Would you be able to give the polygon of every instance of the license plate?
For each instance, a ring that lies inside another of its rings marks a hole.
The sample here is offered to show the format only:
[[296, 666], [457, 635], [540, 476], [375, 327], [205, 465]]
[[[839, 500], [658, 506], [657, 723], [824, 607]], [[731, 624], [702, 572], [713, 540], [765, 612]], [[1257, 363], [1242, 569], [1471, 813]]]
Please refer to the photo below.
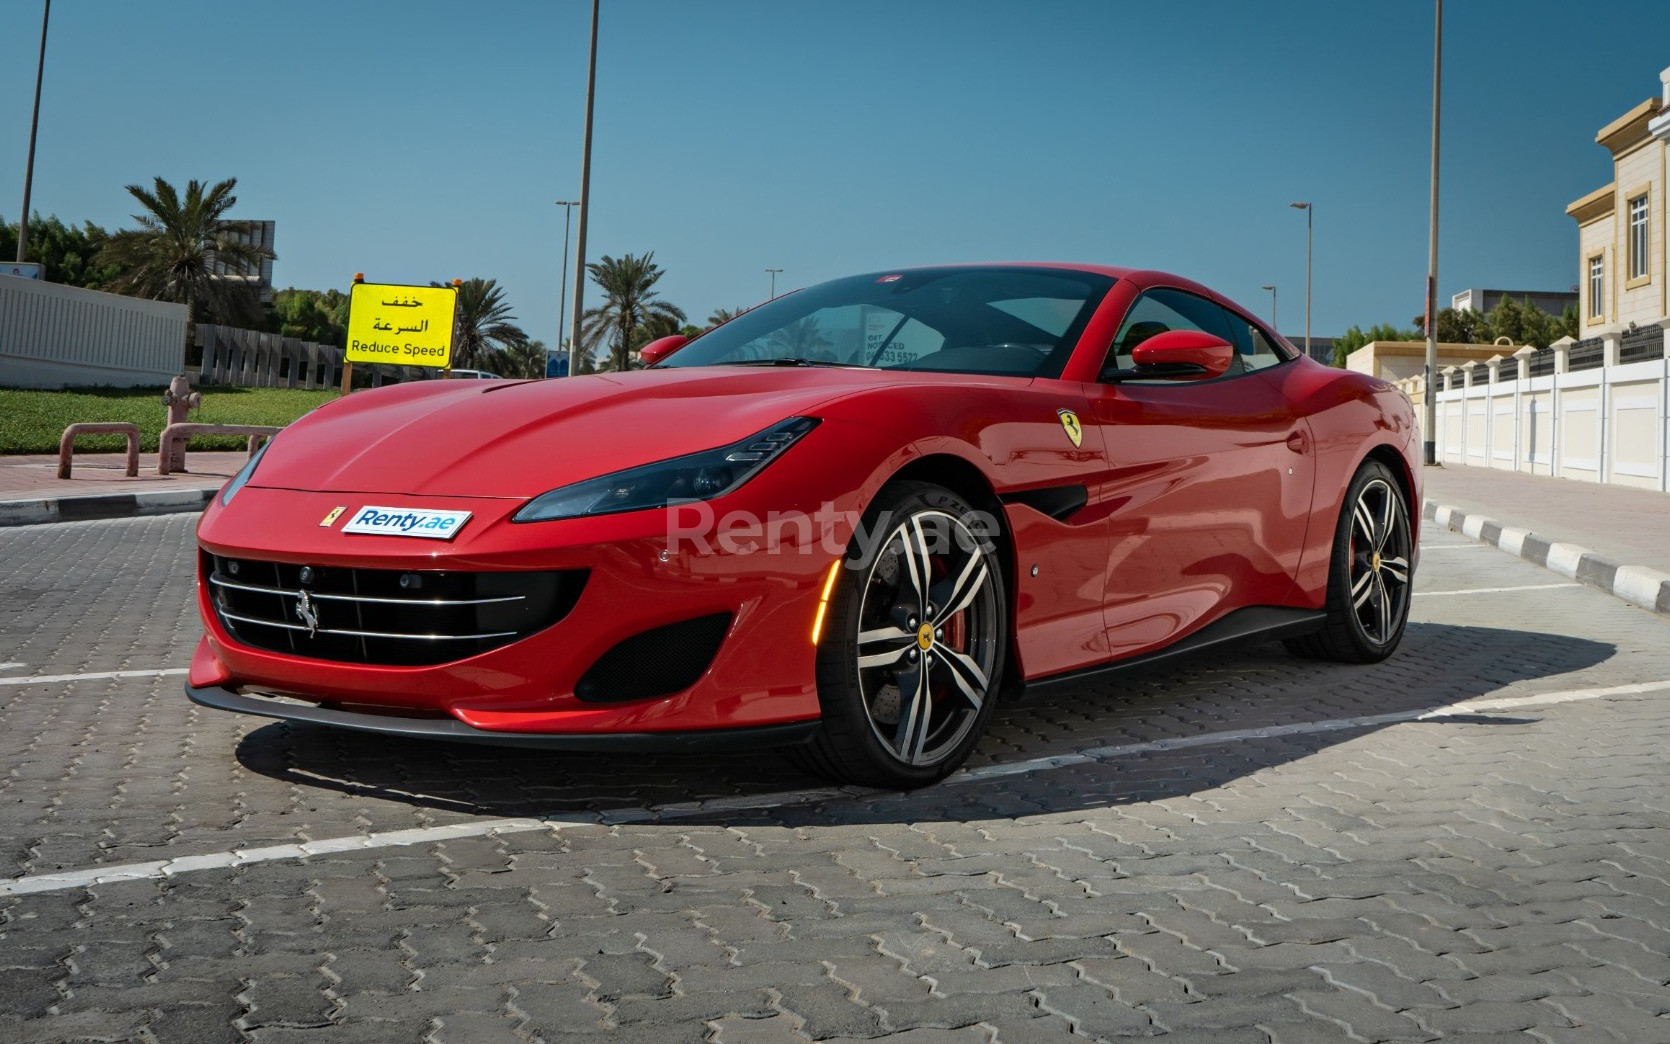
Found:
[[367, 506], [357, 509], [341, 531], [345, 533], [369, 534], [451, 540], [471, 517], [472, 512], [452, 510]]

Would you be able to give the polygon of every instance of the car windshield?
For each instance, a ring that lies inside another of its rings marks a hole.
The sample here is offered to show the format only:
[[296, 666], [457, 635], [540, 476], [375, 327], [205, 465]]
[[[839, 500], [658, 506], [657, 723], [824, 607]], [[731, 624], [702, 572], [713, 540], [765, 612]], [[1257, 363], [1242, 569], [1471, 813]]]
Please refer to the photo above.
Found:
[[703, 335], [659, 365], [669, 367], [724, 365], [860, 366], [887, 369], [1034, 377], [1059, 375], [1090, 315], [1116, 280], [1111, 276], [1071, 270], [1024, 267], [972, 267], [909, 270], [840, 279], [791, 293], [748, 312]]

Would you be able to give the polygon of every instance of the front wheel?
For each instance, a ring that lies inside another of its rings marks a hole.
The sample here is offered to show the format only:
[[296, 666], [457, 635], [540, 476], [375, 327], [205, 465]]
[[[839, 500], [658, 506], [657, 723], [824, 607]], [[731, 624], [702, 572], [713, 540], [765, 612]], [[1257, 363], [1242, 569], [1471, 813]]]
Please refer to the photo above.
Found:
[[1381, 462], [1369, 461], [1359, 469], [1348, 489], [1336, 531], [1329, 575], [1325, 625], [1316, 633], [1286, 640], [1288, 650], [1304, 657], [1354, 663], [1373, 663], [1386, 659], [1396, 650], [1406, 627], [1412, 590], [1414, 548], [1408, 501], [1393, 473]]
[[1007, 603], [1002, 569], [994, 542], [996, 519], [977, 512], [948, 489], [924, 482], [900, 481], [885, 486], [863, 519], [845, 557], [817, 657], [817, 677], [823, 724], [818, 737], [800, 753], [808, 768], [846, 782], [888, 788], [917, 788], [944, 778], [967, 758], [992, 710], [1003, 673], [1007, 638]]

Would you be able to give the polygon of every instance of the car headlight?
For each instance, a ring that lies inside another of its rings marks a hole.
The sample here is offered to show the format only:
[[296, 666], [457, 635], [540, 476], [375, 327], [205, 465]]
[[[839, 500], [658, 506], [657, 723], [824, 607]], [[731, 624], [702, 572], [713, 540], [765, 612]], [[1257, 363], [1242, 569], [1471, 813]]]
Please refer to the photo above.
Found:
[[272, 436], [267, 439], [233, 478], [224, 487], [221, 494], [221, 505], [229, 505], [238, 492], [248, 483], [261, 459], [271, 446], [277, 436]]
[[818, 424], [815, 418], [798, 417], [789, 419], [733, 444], [635, 468], [561, 487], [535, 498], [513, 516], [514, 523], [583, 517], [662, 507], [717, 498], [739, 488]]

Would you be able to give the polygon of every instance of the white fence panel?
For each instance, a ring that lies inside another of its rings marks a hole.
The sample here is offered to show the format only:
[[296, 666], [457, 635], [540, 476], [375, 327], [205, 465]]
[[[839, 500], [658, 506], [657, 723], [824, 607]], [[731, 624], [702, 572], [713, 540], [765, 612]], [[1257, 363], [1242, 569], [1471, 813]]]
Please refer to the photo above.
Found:
[[[1670, 488], [1670, 347], [1651, 326], [1581, 342], [1562, 341], [1551, 349], [1492, 360], [1490, 365], [1476, 367], [1473, 387], [1465, 386], [1463, 366], [1447, 368], [1436, 391], [1440, 456], [1443, 463], [1482, 466], [1665, 491]], [[1408, 393], [1424, 392], [1417, 377], [1401, 382]]]
[[127, 387], [165, 384], [182, 371], [188, 314], [185, 306], [127, 297], [46, 282], [4, 276], [0, 278], [0, 386], [34, 388], [104, 385]]

